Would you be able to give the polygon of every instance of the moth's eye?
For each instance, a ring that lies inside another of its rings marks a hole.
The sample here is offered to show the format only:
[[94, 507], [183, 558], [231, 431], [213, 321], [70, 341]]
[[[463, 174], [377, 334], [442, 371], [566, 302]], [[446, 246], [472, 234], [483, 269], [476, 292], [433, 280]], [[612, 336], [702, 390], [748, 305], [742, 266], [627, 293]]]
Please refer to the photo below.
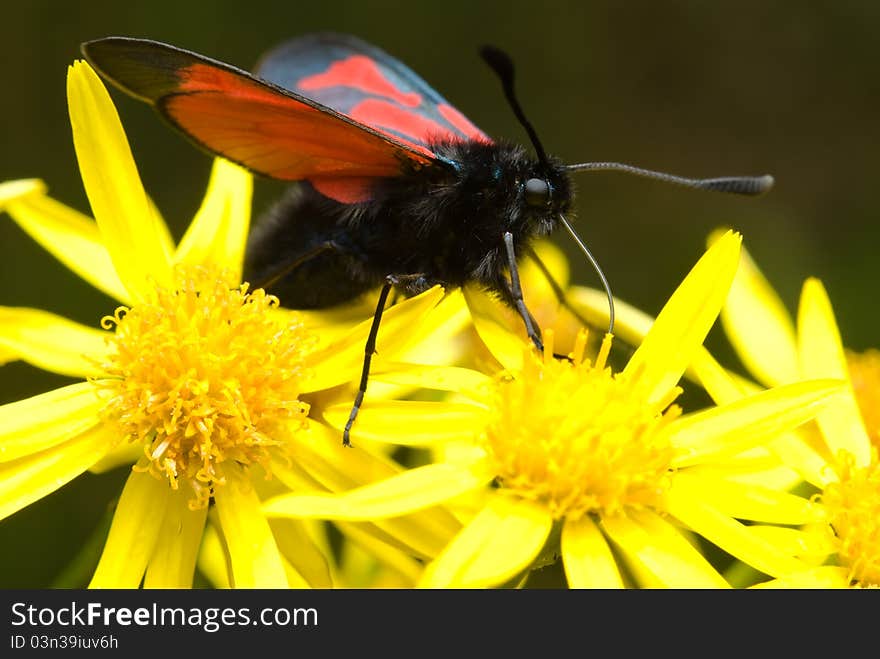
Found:
[[547, 206], [550, 202], [550, 186], [546, 180], [538, 178], [531, 178], [526, 181], [524, 185], [524, 197], [526, 202], [529, 206], [538, 207]]

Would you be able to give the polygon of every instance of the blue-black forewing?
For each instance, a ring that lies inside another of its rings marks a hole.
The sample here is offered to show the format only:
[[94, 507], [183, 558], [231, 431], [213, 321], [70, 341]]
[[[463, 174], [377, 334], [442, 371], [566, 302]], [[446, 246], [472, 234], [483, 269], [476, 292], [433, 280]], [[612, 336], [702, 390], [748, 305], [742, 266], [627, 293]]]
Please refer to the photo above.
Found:
[[254, 70], [257, 76], [316, 101], [392, 137], [428, 148], [439, 139], [448, 139], [492, 141], [487, 136], [410, 68], [378, 48], [350, 35], [319, 33], [296, 38], [283, 43], [265, 55]]

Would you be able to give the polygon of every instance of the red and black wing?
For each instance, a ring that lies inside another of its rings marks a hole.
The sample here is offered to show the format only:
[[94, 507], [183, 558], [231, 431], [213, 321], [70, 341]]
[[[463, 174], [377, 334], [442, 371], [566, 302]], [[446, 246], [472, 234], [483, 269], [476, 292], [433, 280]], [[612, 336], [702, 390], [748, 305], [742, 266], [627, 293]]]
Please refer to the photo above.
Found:
[[317, 33], [292, 39], [273, 49], [260, 60], [255, 71], [257, 76], [316, 101], [393, 138], [426, 148], [439, 139], [469, 139], [490, 142], [490, 138], [474, 125], [410, 68], [378, 48], [350, 35], [327, 33]]
[[202, 147], [258, 173], [283, 180], [308, 180], [328, 196], [349, 203], [369, 198], [369, 183], [379, 177], [397, 176], [408, 167], [444, 166], [425, 145], [398, 137], [371, 127], [309, 97], [263, 80], [232, 66], [195, 53], [150, 40], [112, 37], [83, 44], [83, 52], [90, 64], [106, 78], [128, 94], [152, 104], [169, 122]]

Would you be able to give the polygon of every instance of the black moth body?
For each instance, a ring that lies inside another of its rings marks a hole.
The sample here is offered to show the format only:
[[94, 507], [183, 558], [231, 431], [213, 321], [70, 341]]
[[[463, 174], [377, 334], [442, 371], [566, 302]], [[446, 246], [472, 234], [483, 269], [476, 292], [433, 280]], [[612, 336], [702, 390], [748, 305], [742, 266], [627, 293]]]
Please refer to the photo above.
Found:
[[307, 259], [267, 288], [286, 306], [294, 308], [322, 308], [346, 302], [382, 284], [390, 274], [400, 279], [398, 287], [411, 296], [439, 284], [451, 289], [475, 282], [513, 305], [507, 272], [508, 260], [502, 236], [509, 231], [519, 256], [535, 237], [551, 234], [557, 226], [559, 213], [569, 214], [574, 190], [569, 175], [557, 160], [540, 163], [520, 146], [502, 142], [489, 143], [471, 140], [434, 143], [431, 147], [449, 166], [427, 166], [398, 177], [376, 180], [370, 201], [350, 204], [337, 202], [318, 193], [308, 183], [294, 184], [285, 196], [254, 225], [247, 247], [245, 278], [255, 283], [269, 280], [290, 263], [324, 246], [324, 250]]

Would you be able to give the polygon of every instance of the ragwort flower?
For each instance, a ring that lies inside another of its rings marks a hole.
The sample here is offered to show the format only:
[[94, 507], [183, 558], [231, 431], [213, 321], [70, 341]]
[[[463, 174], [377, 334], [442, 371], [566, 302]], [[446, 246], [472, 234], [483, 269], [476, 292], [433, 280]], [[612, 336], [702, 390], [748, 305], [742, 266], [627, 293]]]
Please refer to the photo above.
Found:
[[[614, 373], [605, 365], [612, 337], [608, 336], [593, 360], [585, 357], [586, 336], [582, 334], [568, 361], [553, 359], [553, 333], [546, 334], [544, 355], [521, 344], [520, 357], [497, 376], [466, 369], [427, 369], [421, 375], [422, 385], [456, 394], [449, 401], [378, 401], [363, 408], [359, 438], [425, 447], [450, 446], [446, 460], [414, 468], [392, 479], [333, 495], [282, 494], [263, 506], [269, 516], [353, 520], [398, 516], [442, 501], [457, 508], [465, 527], [427, 569], [419, 584], [430, 587], [478, 587], [522, 582], [530, 569], [560, 555], [571, 587], [670, 586], [726, 586], [726, 582], [688, 538], [694, 533], [769, 575], [782, 576], [802, 569], [804, 564], [752, 532], [739, 519], [796, 525], [820, 519], [820, 508], [799, 497], [718, 474], [728, 459], [810, 419], [841, 386], [836, 380], [797, 383], [764, 392], [727, 405], [684, 416], [674, 402], [681, 390], [676, 385], [718, 314], [736, 270], [740, 249], [740, 237], [731, 233], [708, 251], [673, 295], [621, 373]], [[381, 376], [400, 383], [420, 376], [411, 371]], [[331, 421], [341, 423], [344, 409], [326, 411]], [[511, 354], [506, 348], [497, 353], [501, 362]]]
[[[880, 394], [880, 359], [875, 349], [861, 354], [844, 349], [828, 293], [817, 278], [808, 278], [803, 285], [795, 324], [781, 300], [750, 257], [745, 253], [721, 318], [728, 337], [746, 367], [758, 382], [767, 387], [804, 378], [831, 377], [846, 381], [845, 395], [836, 398], [817, 417], [815, 422], [770, 444], [785, 462], [819, 492], [815, 497], [827, 510], [827, 523], [808, 526], [802, 534], [791, 530], [778, 541], [800, 547], [800, 553], [817, 564], [814, 568], [767, 584], [772, 586], [843, 587], [849, 585], [880, 586], [880, 429], [876, 403]], [[821, 566], [826, 554], [832, 558]]]
[[[118, 503], [103, 553], [91, 582], [91, 587], [189, 587], [201, 546], [203, 565], [217, 583], [242, 587], [330, 586], [333, 580], [326, 553], [303, 523], [265, 519], [260, 498], [293, 487], [314, 491], [345, 489], [399, 472], [399, 467], [379, 452], [341, 449], [339, 433], [309, 419], [308, 393], [334, 389], [349, 395], [344, 386], [359, 374], [369, 321], [317, 335], [295, 313], [279, 308], [277, 299], [239, 281], [250, 214], [251, 177], [238, 167], [217, 159], [203, 204], [178, 246], [144, 191], [124, 133], [107, 91], [86, 63], [75, 62], [68, 74], [68, 99], [76, 153], [95, 221], [47, 197], [40, 181], [16, 181], [0, 184], [0, 204], [24, 229], [77, 274], [123, 304], [95, 330], [37, 309], [0, 307], [0, 359], [19, 359], [84, 381], [0, 407], [0, 519], [9, 516], [87, 471], [134, 463]], [[418, 565], [401, 561], [395, 552], [429, 559], [459, 526], [450, 514], [435, 510], [424, 517], [347, 526], [375, 554], [388, 556], [412, 580], [418, 576]], [[379, 347], [393, 356], [444, 293], [437, 288], [387, 311]]]

